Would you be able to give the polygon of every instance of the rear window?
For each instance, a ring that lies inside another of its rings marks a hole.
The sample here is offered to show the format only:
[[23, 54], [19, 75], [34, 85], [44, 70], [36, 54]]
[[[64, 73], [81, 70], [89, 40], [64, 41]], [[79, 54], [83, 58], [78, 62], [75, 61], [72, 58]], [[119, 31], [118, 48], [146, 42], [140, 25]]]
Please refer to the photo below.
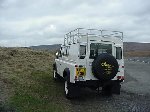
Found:
[[90, 58], [93, 59], [99, 55], [103, 53], [104, 53], [112, 54], [112, 44], [108, 44], [96, 43], [91, 43], [90, 46]]
[[116, 59], [120, 59], [118, 60], [122, 59], [122, 48], [120, 47], [116, 47]]

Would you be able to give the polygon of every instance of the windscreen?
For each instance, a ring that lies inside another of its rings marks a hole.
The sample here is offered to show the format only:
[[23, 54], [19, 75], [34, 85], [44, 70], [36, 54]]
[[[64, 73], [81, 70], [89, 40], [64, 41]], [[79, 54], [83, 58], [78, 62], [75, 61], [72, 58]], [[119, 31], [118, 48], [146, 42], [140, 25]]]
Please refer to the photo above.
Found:
[[112, 44], [108, 44], [96, 43], [91, 43], [90, 46], [90, 59], [93, 59], [99, 55], [103, 53], [107, 53], [112, 55]]

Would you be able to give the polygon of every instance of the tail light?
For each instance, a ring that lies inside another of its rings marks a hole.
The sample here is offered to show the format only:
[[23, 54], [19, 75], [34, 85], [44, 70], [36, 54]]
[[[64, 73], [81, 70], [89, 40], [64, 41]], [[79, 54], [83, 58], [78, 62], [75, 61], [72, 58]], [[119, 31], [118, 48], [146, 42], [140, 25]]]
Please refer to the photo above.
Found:
[[75, 65], [75, 67], [78, 67], [78, 65]]
[[120, 80], [124, 80], [124, 76], [117, 76], [117, 79]]
[[78, 78], [78, 76], [75, 76], [75, 80], [79, 79]]

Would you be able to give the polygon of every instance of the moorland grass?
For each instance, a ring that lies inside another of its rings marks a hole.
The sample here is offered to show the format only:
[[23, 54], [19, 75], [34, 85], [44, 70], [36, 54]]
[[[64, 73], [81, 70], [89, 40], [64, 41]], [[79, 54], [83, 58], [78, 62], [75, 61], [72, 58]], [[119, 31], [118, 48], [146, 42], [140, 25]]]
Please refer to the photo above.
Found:
[[63, 86], [63, 82], [56, 82], [54, 81], [52, 76], [53, 74], [52, 65], [54, 61], [54, 58], [53, 53], [49, 52], [41, 51], [35, 51], [30, 49], [22, 48], [0, 48], [1, 66], [1, 79], [6, 81], [7, 84], [11, 87], [13, 91], [11, 94], [11, 96], [7, 102], [7, 104], [17, 112], [66, 112], [70, 110], [70, 106], [68, 105], [68, 101], [64, 96]]

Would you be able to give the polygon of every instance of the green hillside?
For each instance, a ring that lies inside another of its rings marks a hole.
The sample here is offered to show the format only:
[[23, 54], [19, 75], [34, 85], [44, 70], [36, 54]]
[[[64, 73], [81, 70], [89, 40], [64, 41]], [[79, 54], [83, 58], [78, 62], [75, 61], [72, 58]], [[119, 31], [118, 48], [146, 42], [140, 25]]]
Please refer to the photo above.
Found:
[[0, 111], [6, 111], [27, 112], [66, 112], [70, 110], [70, 106], [68, 106], [68, 100], [64, 97], [63, 90], [63, 82], [54, 82], [53, 78], [52, 77], [52, 66], [54, 58], [53, 52], [36, 51], [26, 48], [0, 48], [0, 86], [1, 90], [0, 103]]

